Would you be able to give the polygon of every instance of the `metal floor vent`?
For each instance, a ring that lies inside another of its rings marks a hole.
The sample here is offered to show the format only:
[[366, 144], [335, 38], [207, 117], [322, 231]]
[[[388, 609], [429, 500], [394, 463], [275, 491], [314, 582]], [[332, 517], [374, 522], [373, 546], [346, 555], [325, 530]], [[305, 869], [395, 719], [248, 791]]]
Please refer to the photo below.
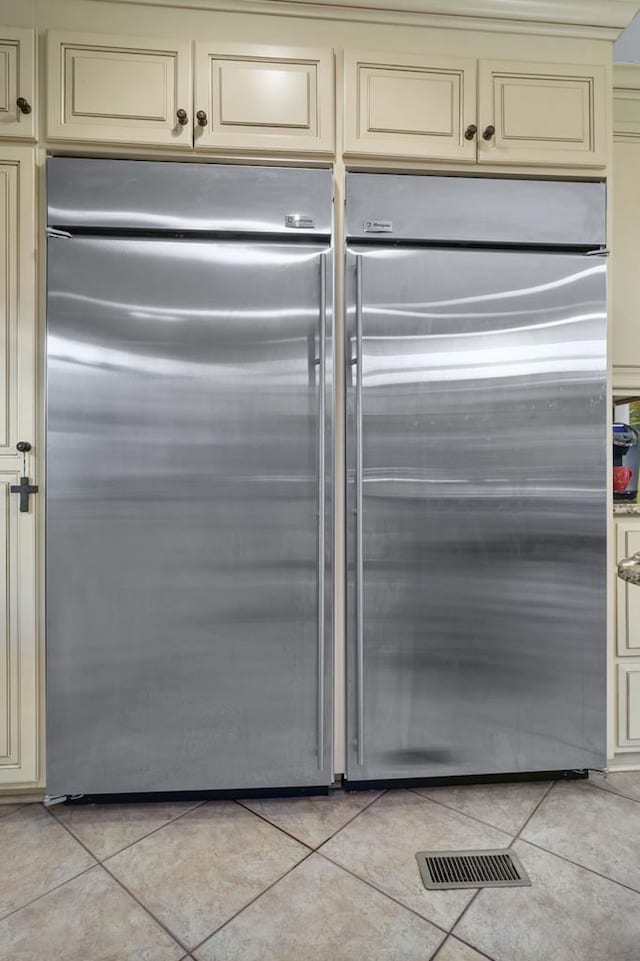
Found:
[[432, 890], [467, 888], [520, 886], [531, 886], [531, 881], [515, 854], [503, 849], [489, 850], [443, 851], [418, 852], [416, 856], [425, 888]]

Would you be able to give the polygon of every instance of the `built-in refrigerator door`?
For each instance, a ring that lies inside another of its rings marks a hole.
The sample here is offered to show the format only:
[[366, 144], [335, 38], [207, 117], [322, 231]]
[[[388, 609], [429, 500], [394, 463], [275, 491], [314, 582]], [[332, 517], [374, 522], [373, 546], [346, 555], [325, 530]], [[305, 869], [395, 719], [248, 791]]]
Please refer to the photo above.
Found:
[[354, 245], [347, 252], [347, 490], [348, 778], [350, 782], [578, 769], [603, 766], [605, 759], [606, 598], [605, 259], [577, 254]]
[[317, 786], [331, 783], [331, 337], [330, 252], [323, 244], [56, 236], [49, 238], [47, 334], [47, 598], [48, 686], [47, 787], [49, 795]]

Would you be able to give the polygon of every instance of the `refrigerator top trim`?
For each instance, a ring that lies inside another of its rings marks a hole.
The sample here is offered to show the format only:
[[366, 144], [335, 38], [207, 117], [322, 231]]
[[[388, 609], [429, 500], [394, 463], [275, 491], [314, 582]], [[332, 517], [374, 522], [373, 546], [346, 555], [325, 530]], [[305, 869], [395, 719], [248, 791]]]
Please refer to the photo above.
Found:
[[568, 247], [587, 249], [602, 248], [606, 242], [606, 185], [599, 182], [562, 181], [372, 173], [346, 173], [346, 235], [349, 240], [371, 243], [413, 242], [418, 243], [564, 249]]
[[47, 160], [47, 223], [49, 227], [85, 230], [135, 231], [149, 233], [163, 232], [204, 234], [273, 235], [298, 238], [326, 238], [332, 234], [333, 208], [332, 176], [330, 169], [250, 166], [210, 163], [206, 164], [164, 161], [141, 161], [54, 157]]

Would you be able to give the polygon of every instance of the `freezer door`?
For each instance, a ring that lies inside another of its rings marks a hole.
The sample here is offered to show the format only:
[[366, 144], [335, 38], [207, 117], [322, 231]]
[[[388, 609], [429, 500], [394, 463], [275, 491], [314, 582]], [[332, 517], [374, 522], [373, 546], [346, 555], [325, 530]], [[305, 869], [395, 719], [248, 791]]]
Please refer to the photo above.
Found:
[[48, 793], [109, 793], [327, 785], [330, 781], [331, 605], [331, 373], [330, 252], [317, 245], [75, 237], [49, 239], [48, 264], [47, 509]]
[[565, 254], [353, 246], [347, 254], [347, 441], [348, 778], [352, 781], [559, 770], [602, 766], [605, 760], [605, 566], [606, 560], [605, 261], [598, 257]]

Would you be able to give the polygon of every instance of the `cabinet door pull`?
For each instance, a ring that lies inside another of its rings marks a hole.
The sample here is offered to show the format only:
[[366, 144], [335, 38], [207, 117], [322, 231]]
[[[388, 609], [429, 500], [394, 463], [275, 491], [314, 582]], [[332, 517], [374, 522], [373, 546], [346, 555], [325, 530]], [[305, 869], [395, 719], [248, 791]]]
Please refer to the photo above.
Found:
[[177, 110], [176, 115], [179, 125], [183, 126], [188, 123], [188, 116], [186, 110], [181, 108]]
[[470, 141], [473, 140], [477, 133], [478, 127], [474, 124], [470, 124], [466, 129], [464, 135], [466, 140]]
[[482, 136], [485, 141], [489, 141], [494, 137], [495, 133], [495, 126], [491, 125], [488, 125], [483, 132]]
[[198, 123], [201, 127], [205, 127], [207, 124], [207, 113], [203, 110], [198, 110], [196, 114], [196, 118]]
[[16, 100], [16, 105], [21, 112], [26, 115], [30, 114], [32, 109], [31, 105], [26, 98], [22, 97], [18, 97]]

